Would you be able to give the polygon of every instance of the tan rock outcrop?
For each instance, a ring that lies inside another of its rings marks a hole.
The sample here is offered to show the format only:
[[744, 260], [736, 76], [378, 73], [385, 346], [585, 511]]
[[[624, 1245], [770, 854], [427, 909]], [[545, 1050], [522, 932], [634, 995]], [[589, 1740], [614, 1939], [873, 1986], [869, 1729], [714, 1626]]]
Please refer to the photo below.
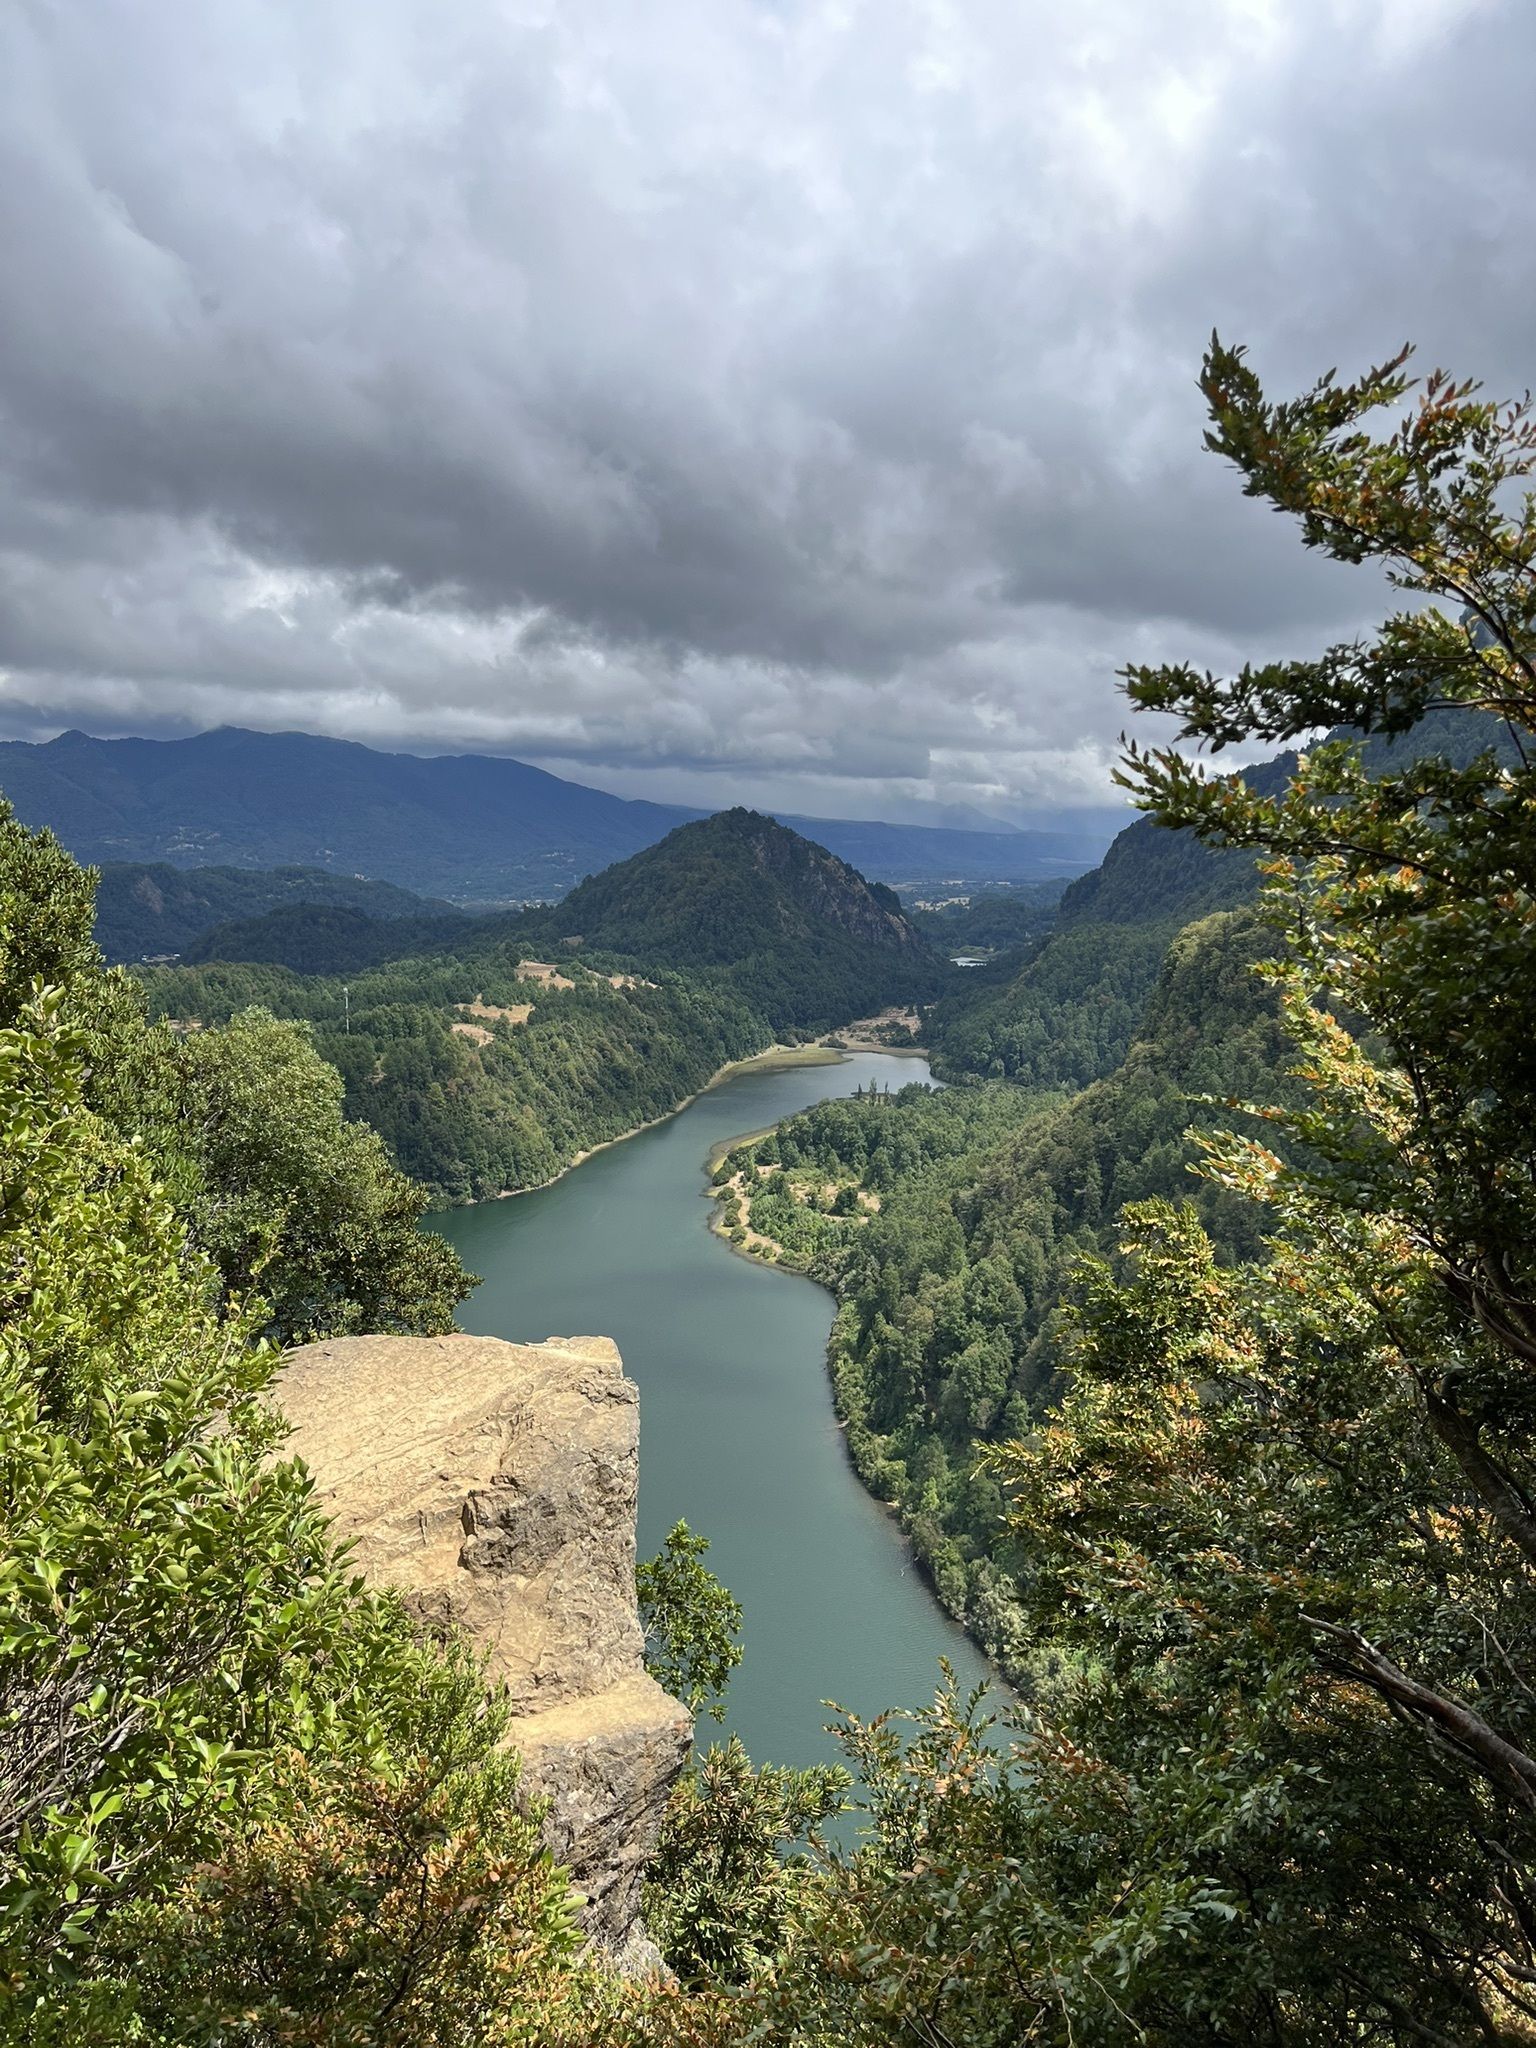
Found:
[[609, 1339], [568, 1337], [530, 1346], [456, 1334], [441, 1338], [347, 1338], [302, 1347], [286, 1361], [279, 1398], [293, 1430], [288, 1447], [306, 1460], [337, 1532], [354, 1542], [358, 1568], [375, 1584], [396, 1589], [428, 1626], [466, 1629], [487, 1652], [492, 1677], [506, 1684], [515, 1714], [509, 1740], [523, 1758], [523, 1784], [530, 1796], [548, 1800], [547, 1837], [589, 1902], [582, 1917], [594, 1941], [631, 1961], [646, 1955], [638, 1917], [640, 1881], [670, 1789], [686, 1759], [691, 1732], [689, 1714], [645, 1673], [634, 1586], [639, 1397]]

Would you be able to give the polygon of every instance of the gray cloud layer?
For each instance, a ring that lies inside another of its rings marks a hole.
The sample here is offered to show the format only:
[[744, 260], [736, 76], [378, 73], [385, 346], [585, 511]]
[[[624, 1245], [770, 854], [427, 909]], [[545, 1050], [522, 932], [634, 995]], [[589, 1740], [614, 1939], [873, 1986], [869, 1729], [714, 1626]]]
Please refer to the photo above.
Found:
[[1006, 0], [523, 0], [449, 8], [406, 0], [95, 0], [67, 7], [13, 0], [0, 27], [0, 718], [10, 733], [300, 725], [413, 748], [502, 748], [635, 793], [870, 811], [934, 796], [999, 812], [1100, 797], [1122, 714], [1114, 668], [1160, 653], [1222, 662], [1347, 632], [1381, 603], [1361, 576], [1312, 561], [1199, 450], [1198, 354], [1211, 325], [1246, 340], [1277, 385], [1378, 356], [1411, 335], [1429, 358], [1516, 390], [1530, 381], [1533, 15], [1523, 0], [1084, 0], [1071, 11]]

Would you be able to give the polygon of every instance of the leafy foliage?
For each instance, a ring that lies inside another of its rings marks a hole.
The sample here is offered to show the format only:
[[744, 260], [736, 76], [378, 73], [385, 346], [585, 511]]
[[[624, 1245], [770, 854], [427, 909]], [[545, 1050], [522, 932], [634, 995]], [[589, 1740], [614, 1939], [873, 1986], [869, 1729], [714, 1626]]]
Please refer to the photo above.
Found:
[[[672, 1790], [655, 1855], [647, 1869], [644, 1898], [647, 1926], [670, 1967], [692, 1986], [717, 1986], [749, 1980], [773, 1957], [783, 1940], [788, 1918], [813, 1876], [805, 1851], [819, 1846], [818, 1825], [843, 1807], [848, 1774], [835, 1767], [755, 1769], [738, 1737], [695, 1760]], [[709, 1543], [680, 1522], [669, 1533], [663, 1551], [637, 1569], [637, 1590], [650, 1674], [696, 1713], [702, 1708], [722, 1720], [724, 1690], [740, 1657], [741, 1606], [701, 1563]]]
[[389, 1160], [379, 1136], [368, 1125], [344, 1117], [342, 1078], [318, 1053], [306, 1029], [254, 1009], [237, 1014], [223, 1030], [191, 1034], [176, 1050], [174, 1077], [179, 1124], [202, 1182], [193, 1217], [194, 1240], [216, 1261], [227, 1287], [239, 1293], [261, 1290], [271, 1325], [291, 1343], [346, 1333], [447, 1332], [469, 1279], [445, 1240], [416, 1228], [426, 1199]]
[[568, 1967], [577, 1941], [571, 1900], [516, 1800], [517, 1762], [488, 1746], [505, 1722], [486, 1710], [479, 1673], [461, 1657], [414, 1696], [392, 1702], [393, 1769], [320, 1767], [303, 1755], [282, 1761], [266, 1819], [234, 1829], [167, 1894], [121, 1915], [108, 1939], [137, 1983], [138, 2016], [182, 2039], [217, 2039], [234, 2025], [247, 2040], [321, 2040], [330, 2048], [456, 2048], [467, 2042], [542, 2044], [559, 2037], [578, 2041], [584, 1979]]
[[[1120, 832], [1098, 867], [1074, 880], [1063, 892], [1052, 930], [1018, 960], [1002, 959], [970, 973], [929, 1011], [926, 1029], [936, 1074], [954, 1083], [980, 1077], [1011, 1078], [1027, 1085], [1083, 1087], [1112, 1073], [1130, 1048], [1170, 943], [1190, 922], [1257, 904], [1263, 879], [1253, 843], [1212, 843], [1170, 816], [1143, 819]], [[1360, 772], [1375, 778], [1422, 757], [1462, 766], [1489, 748], [1514, 755], [1509, 734], [1482, 709], [1445, 706], [1396, 739], [1373, 732], [1360, 744]], [[1281, 798], [1296, 774], [1297, 756], [1289, 751], [1229, 778], [1232, 800]], [[1361, 737], [1340, 729], [1337, 740]]]
[[[126, 2038], [179, 2038], [186, 2006], [178, 1993], [157, 2016], [153, 1971], [163, 1963], [211, 1997], [223, 1981], [237, 2006], [273, 1983], [264, 1961], [240, 1988], [239, 1944], [221, 1915], [178, 1928], [171, 1958], [151, 1959], [145, 1920], [202, 1882], [196, 1870], [211, 1856], [251, 1857], [281, 1837], [292, 1874], [304, 1863], [318, 1884], [331, 1851], [310, 1828], [328, 1800], [383, 1804], [404, 1797], [417, 1730], [433, 1729], [435, 1745], [502, 1815], [496, 1852], [519, 1870], [531, 1955], [551, 1965], [567, 1951], [562, 1883], [530, 1826], [512, 1816], [494, 1758], [497, 1722], [484, 1714], [478, 1674], [418, 1646], [395, 1606], [364, 1593], [335, 1552], [302, 1467], [276, 1457], [282, 1429], [265, 1401], [278, 1355], [256, 1339], [253, 1311], [222, 1308], [214, 1269], [193, 1252], [142, 1147], [117, 1135], [85, 1102], [87, 1036], [65, 1022], [62, 992], [43, 991], [0, 1036], [0, 1095], [6, 1122], [6, 1202], [0, 1214], [0, 1534], [0, 2033], [17, 2040]], [[385, 1926], [420, 1895], [419, 1871], [383, 1862], [371, 1877]], [[393, 1958], [435, 2000], [463, 1947]], [[378, 1971], [355, 2007], [379, 2017], [391, 1990]], [[486, 1923], [483, 1896], [461, 1927]]]
[[139, 986], [120, 971], [106, 969], [91, 935], [93, 881], [47, 833], [32, 834], [0, 812], [0, 1022], [16, 1022], [34, 984], [58, 989], [59, 1021], [81, 1032], [84, 1099], [109, 1131], [142, 1147], [200, 1248], [214, 1260], [226, 1295], [265, 1298], [271, 1335], [298, 1340], [367, 1328], [439, 1333], [452, 1327], [453, 1309], [471, 1283], [450, 1246], [415, 1229], [428, 1199], [390, 1161], [374, 1133], [343, 1115], [340, 1083], [301, 1029], [252, 1013], [229, 1030], [178, 1034], [148, 1022]]
[[690, 1985], [717, 1986], [747, 1982], [771, 1964], [785, 1942], [789, 1926], [819, 1882], [820, 1824], [843, 1809], [849, 1776], [840, 1766], [818, 1766], [802, 1770], [767, 1765], [755, 1771], [739, 1738], [732, 1736], [724, 1746], [714, 1746], [679, 1782], [670, 1801], [657, 1852], [648, 1869], [645, 1896], [647, 1923], [669, 1965]]
[[696, 1715], [702, 1707], [718, 1720], [723, 1718], [722, 1696], [732, 1670], [740, 1663], [742, 1652], [738, 1638], [741, 1621], [741, 1605], [701, 1562], [710, 1544], [680, 1520], [669, 1533], [660, 1554], [638, 1565], [636, 1576], [639, 1611], [646, 1638], [646, 1666], [652, 1676]]

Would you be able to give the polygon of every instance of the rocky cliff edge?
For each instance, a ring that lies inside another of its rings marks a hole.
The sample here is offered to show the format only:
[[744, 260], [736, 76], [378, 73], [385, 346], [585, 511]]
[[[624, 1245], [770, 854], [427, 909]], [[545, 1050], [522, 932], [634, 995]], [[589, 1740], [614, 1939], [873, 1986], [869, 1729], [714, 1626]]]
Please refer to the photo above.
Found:
[[670, 1789], [687, 1759], [691, 1718], [644, 1670], [634, 1582], [639, 1419], [637, 1392], [610, 1340], [577, 1336], [529, 1346], [455, 1334], [440, 1338], [348, 1338], [313, 1344], [289, 1354], [278, 1397], [293, 1430], [288, 1449], [304, 1459], [338, 1534], [354, 1543], [358, 1569], [374, 1584], [395, 1589], [428, 1627], [466, 1630], [486, 1652], [492, 1678], [506, 1685], [515, 1717], [508, 1738], [523, 1760], [523, 1789], [549, 1803], [546, 1836], [588, 1901], [582, 1917], [593, 1942], [631, 1966], [653, 1959], [639, 1922], [640, 1883]]

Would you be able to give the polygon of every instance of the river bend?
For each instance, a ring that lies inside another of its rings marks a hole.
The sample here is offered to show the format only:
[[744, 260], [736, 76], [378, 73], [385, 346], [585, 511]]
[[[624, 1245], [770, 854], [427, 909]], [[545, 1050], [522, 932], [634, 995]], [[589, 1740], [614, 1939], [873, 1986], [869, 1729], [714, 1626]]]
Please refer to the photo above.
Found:
[[835, 1758], [820, 1701], [831, 1698], [861, 1714], [929, 1701], [946, 1655], [967, 1685], [987, 1675], [981, 1656], [936, 1604], [891, 1519], [865, 1492], [849, 1464], [834, 1416], [824, 1357], [834, 1304], [810, 1281], [749, 1262], [709, 1231], [705, 1160], [712, 1146], [859, 1085], [899, 1086], [928, 1076], [924, 1061], [858, 1053], [839, 1064], [744, 1072], [720, 1083], [675, 1117], [589, 1159], [557, 1182], [530, 1194], [430, 1218], [484, 1281], [459, 1313], [463, 1329], [524, 1342], [577, 1333], [612, 1336], [642, 1394], [640, 1552], [651, 1555], [679, 1517], [711, 1539], [710, 1565], [743, 1603], [746, 1655], [731, 1684], [727, 1720], [757, 1763], [807, 1764]]

